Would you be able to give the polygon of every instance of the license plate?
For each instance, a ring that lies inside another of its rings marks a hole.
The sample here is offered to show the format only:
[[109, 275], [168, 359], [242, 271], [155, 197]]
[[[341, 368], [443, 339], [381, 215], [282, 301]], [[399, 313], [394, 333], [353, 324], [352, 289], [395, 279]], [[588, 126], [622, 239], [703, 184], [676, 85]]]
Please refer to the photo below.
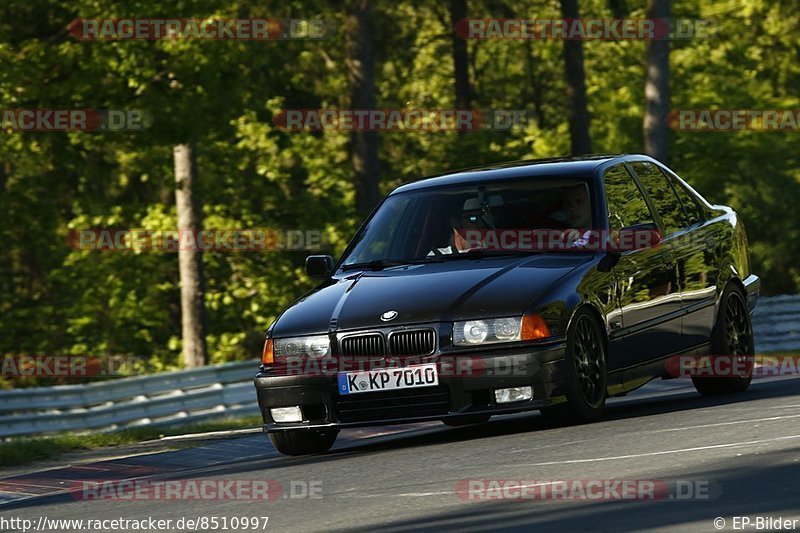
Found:
[[359, 372], [341, 372], [337, 374], [338, 390], [340, 395], [401, 389], [405, 389], [434, 386], [438, 385], [438, 379], [437, 364], [429, 364], [398, 368], [390, 368]]

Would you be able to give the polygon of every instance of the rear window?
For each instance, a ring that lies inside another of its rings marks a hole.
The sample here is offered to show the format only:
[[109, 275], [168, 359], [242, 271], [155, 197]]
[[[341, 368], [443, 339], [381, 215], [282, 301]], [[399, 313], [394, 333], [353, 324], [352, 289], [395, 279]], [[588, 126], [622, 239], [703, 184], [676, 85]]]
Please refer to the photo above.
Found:
[[666, 177], [655, 164], [647, 162], [633, 162], [631, 164], [639, 179], [656, 208], [664, 225], [667, 235], [674, 233], [689, 226], [689, 220], [675, 191], [668, 181]]
[[692, 225], [706, 220], [705, 210], [701, 205], [699, 201], [693, 193], [689, 191], [683, 183], [674, 175], [669, 172], [664, 172], [678, 197], [685, 213], [688, 225]]
[[627, 227], [654, 222], [650, 211], [639, 188], [623, 164], [609, 168], [604, 175], [604, 179], [610, 230], [618, 230]]

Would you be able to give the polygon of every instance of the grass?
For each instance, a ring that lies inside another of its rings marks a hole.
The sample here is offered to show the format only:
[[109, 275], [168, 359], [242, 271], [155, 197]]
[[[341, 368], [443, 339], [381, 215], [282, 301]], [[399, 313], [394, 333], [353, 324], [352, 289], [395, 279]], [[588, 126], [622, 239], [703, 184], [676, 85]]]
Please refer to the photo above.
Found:
[[800, 351], [796, 350], [790, 351], [766, 352], [757, 354], [755, 357], [756, 362], [764, 364], [765, 360], [769, 362], [774, 365], [776, 358], [779, 362], [784, 358], [791, 358], [796, 361], [800, 360]]
[[260, 426], [262, 422], [259, 416], [238, 418], [228, 418], [194, 424], [179, 426], [151, 427], [145, 426], [123, 429], [115, 432], [81, 434], [67, 433], [44, 437], [27, 437], [13, 438], [0, 444], [0, 467], [15, 466], [26, 464], [40, 460], [53, 458], [70, 451], [95, 449], [137, 443], [167, 436], [202, 433], [215, 431], [232, 430]]
[[769, 356], [774, 357], [779, 356], [796, 357], [800, 357], [800, 350], [787, 350], [789, 351], [764, 352], [757, 355], [760, 356]]

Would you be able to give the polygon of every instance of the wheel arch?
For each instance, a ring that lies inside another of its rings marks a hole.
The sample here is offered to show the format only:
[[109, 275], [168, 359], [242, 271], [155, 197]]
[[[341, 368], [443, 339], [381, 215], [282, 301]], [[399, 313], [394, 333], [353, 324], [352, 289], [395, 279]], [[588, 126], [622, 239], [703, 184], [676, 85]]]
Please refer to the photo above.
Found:
[[582, 310], [586, 310], [596, 321], [599, 327], [600, 332], [606, 355], [608, 359], [609, 350], [608, 339], [608, 332], [606, 327], [606, 323], [599, 309], [592, 303], [588, 301], [580, 301], [574, 308], [567, 323], [565, 334], [573, 324], [575, 316]]
[[722, 289], [718, 291], [718, 293], [715, 304], [714, 322], [713, 327], [715, 331], [719, 320], [720, 308], [722, 302], [722, 298], [729, 286], [735, 287], [745, 301], [747, 301], [747, 292], [743, 282], [735, 273], [732, 273], [730, 277], [726, 280], [724, 284], [720, 284]]

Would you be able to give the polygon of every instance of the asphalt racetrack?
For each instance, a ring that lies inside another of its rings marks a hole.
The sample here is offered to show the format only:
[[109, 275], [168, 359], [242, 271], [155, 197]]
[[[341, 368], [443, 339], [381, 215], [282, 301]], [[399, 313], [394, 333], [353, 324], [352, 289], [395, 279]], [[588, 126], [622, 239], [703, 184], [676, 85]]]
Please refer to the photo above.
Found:
[[[582, 426], [552, 427], [537, 414], [499, 417], [484, 425], [455, 428], [433, 423], [343, 431], [333, 450], [325, 455], [294, 458], [279, 455], [261, 433], [217, 440], [196, 448], [118, 459], [134, 470], [105, 470], [103, 465], [89, 465], [41, 473], [0, 480], [0, 523], [11, 532], [10, 519], [26, 520], [49, 531], [87, 530], [55, 527], [44, 519], [112, 520], [122, 518], [171, 520], [171, 531], [262, 530], [263, 522], [254, 529], [232, 528], [234, 518], [268, 517], [266, 530], [277, 531], [533, 530], [537, 531], [596, 530], [730, 531], [786, 524], [794, 518], [794, 529], [800, 528], [800, 380], [775, 378], [755, 380], [745, 395], [707, 399], [696, 393], [688, 380], [656, 381], [626, 397], [611, 400], [604, 421]], [[182, 488], [205, 481], [235, 483], [245, 492], [213, 499], [186, 492], [167, 498], [152, 491], [155, 484], [178, 479]], [[112, 487], [121, 488], [120, 480], [132, 478], [150, 489], [133, 498], [125, 491], [105, 493], [115, 499], [97, 499], [85, 489], [114, 478]], [[247, 490], [267, 483], [269, 498], [249, 498]], [[640, 497], [631, 497], [612, 480], [632, 483]], [[198, 520], [193, 530], [185, 527], [188, 519]], [[566, 492], [552, 489], [552, 483], [559, 481]]]

